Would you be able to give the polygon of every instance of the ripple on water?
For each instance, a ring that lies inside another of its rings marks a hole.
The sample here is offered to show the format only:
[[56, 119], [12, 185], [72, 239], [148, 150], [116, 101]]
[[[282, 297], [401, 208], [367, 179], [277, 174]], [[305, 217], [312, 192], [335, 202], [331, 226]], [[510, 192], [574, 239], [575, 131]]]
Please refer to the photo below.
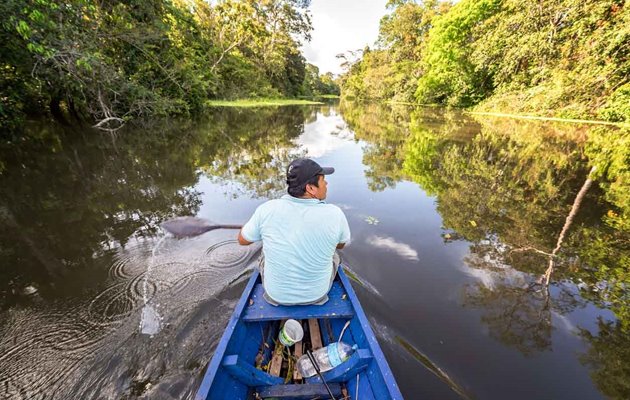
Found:
[[[98, 294], [70, 307], [66, 304], [47, 304], [45, 308], [12, 310], [0, 315], [3, 322], [0, 334], [0, 398], [32, 399], [55, 398], [73, 398], [67, 396], [75, 384], [87, 389], [95, 387], [93, 383], [85, 382], [86, 370], [93, 362], [95, 370], [107, 370], [99, 360], [120, 346], [119, 333], [129, 334], [138, 324], [130, 324], [140, 313], [143, 303], [144, 278], [147, 279], [147, 297], [153, 302], [158, 301], [169, 319], [193, 309], [187, 305], [209, 298], [222, 290], [228, 281], [243, 272], [237, 268], [244, 267], [259, 249], [239, 246], [235, 240], [227, 240], [208, 246], [207, 241], [165, 241], [166, 250], [161, 247], [150, 274], [146, 273], [150, 252], [150, 243], [141, 243], [115, 254], [109, 272], [112, 283]], [[106, 378], [113, 379], [109, 370]]]
[[171, 286], [159, 277], [151, 275], [146, 272], [133, 278], [128, 284], [128, 292], [133, 298], [139, 301], [143, 299], [144, 294], [145, 277], [146, 279], [146, 297], [148, 302], [160, 291]]
[[29, 361], [38, 365], [34, 366], [23, 363], [20, 368], [10, 371], [10, 378], [5, 383], [0, 382], [0, 386], [4, 389], [0, 391], [0, 398], [37, 400], [55, 398], [50, 394], [62, 390], [70, 377], [79, 375], [81, 366], [81, 359], [71, 360], [61, 357], [57, 357], [53, 354], [43, 354], [39, 353], [40, 358], [30, 357]]
[[154, 291], [156, 289], [160, 291], [171, 286], [173, 282], [180, 278], [183, 275], [196, 270], [192, 265], [192, 264], [180, 262], [165, 261], [157, 263], [153, 266], [151, 271], [146, 271], [134, 278], [134, 293], [139, 294], [142, 298], [144, 280], [146, 276], [148, 286], [149, 285], [155, 286], [152, 288], [147, 288], [147, 294], [149, 298], [155, 294]]
[[228, 240], [216, 243], [210, 246], [205, 252], [208, 257], [208, 261], [212, 266], [224, 269], [227, 268], [239, 267], [246, 263], [255, 253], [258, 249], [248, 246], [240, 246], [236, 240]]
[[113, 262], [109, 270], [109, 275], [112, 279], [117, 280], [121, 279], [125, 280], [130, 279], [143, 272], [146, 270], [146, 266], [147, 252], [151, 250], [148, 243], [143, 242], [139, 242], [135, 244], [120, 250], [113, 255]]
[[135, 265], [134, 261], [137, 261], [132, 257], [124, 257], [128, 255], [117, 255], [117, 256], [109, 270], [109, 274], [112, 279], [122, 279], [124, 280], [129, 279], [136, 275], [139, 271], [135, 271], [134, 265]]
[[[106, 324], [118, 321], [130, 315], [137, 305], [138, 301], [142, 296], [137, 294], [135, 289], [136, 285], [133, 284], [136, 280], [130, 282], [122, 282], [109, 287], [97, 295], [90, 303], [87, 310], [88, 320], [95, 325]], [[155, 286], [151, 285], [153, 289], [155, 292]]]
[[152, 276], [146, 276], [146, 271], [127, 281], [117, 283], [107, 288], [92, 299], [87, 309], [87, 318], [90, 323], [97, 325], [114, 323], [130, 316], [132, 312], [140, 307], [143, 303], [144, 284], [145, 275], [147, 279], [146, 285], [147, 293], [146, 292], [147, 301], [151, 300], [159, 291], [170, 286], [169, 284]]
[[66, 384], [69, 376], [79, 373], [81, 362], [98, 348], [107, 331], [103, 329], [96, 329], [86, 321], [79, 317], [79, 309], [70, 309], [63, 312], [54, 309], [44, 312], [25, 309], [12, 312], [3, 316], [10, 325], [9, 331], [0, 340], [0, 398], [26, 398], [30, 399], [49, 398], [51, 393]]
[[203, 298], [206, 298], [214, 293], [213, 289], [218, 288], [222, 286], [222, 276], [210, 270], [201, 270], [184, 276], [177, 280], [171, 287], [168, 294], [170, 298], [181, 300], [185, 294], [187, 298], [193, 295], [203, 294]]

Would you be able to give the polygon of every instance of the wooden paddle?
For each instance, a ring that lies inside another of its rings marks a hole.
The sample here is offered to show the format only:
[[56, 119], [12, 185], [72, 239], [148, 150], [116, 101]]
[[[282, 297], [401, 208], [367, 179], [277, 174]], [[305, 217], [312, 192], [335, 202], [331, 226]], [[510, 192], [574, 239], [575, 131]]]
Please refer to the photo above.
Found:
[[160, 224], [163, 229], [178, 238], [191, 237], [197, 236], [209, 231], [219, 229], [241, 229], [243, 225], [218, 224], [214, 224], [211, 222], [202, 218], [187, 216], [189, 217], [180, 217], [168, 220]]

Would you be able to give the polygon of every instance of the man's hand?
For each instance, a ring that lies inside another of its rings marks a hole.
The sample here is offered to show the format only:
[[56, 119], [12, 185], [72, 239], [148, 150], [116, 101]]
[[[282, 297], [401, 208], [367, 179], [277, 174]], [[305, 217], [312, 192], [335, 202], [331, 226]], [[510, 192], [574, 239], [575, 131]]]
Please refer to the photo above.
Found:
[[241, 231], [239, 231], [238, 237], [238, 241], [240, 245], [249, 245], [253, 243], [245, 239], [242, 235]]
[[342, 249], [344, 248], [346, 243], [338, 243], [336, 247], [336, 249]]

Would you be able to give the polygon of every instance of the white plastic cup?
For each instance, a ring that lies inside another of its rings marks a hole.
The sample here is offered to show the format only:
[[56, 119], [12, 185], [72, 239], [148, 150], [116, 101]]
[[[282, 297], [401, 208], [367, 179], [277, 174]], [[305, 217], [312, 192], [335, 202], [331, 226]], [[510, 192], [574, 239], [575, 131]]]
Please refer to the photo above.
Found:
[[302, 340], [304, 333], [303, 329], [300, 323], [293, 319], [288, 319], [285, 323], [279, 334], [279, 339], [281, 343], [285, 346], [289, 347]]

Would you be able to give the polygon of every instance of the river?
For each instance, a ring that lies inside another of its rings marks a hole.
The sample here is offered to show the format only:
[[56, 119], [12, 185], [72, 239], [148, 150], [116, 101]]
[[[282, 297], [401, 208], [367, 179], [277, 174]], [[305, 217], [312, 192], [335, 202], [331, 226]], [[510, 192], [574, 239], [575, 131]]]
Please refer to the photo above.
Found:
[[[588, 191], [560, 248], [549, 288], [539, 283], [574, 200], [600, 150], [597, 139], [628, 134], [609, 128], [482, 117], [442, 109], [345, 103], [311, 106], [250, 109], [216, 109], [200, 121], [170, 121], [110, 134], [33, 122], [24, 139], [0, 148], [0, 399], [192, 399], [212, 354], [260, 251], [260, 246], [238, 247], [235, 231], [219, 230], [188, 239], [165, 238], [158, 223], [178, 215], [194, 215], [222, 223], [244, 223], [260, 203], [285, 193], [284, 170], [291, 159], [305, 155], [337, 170], [328, 179], [328, 200], [346, 212], [353, 240], [339, 253], [406, 399], [572, 399], [629, 398], [630, 322], [628, 304], [629, 236], [623, 220], [624, 191], [601, 176]], [[143, 311], [152, 319], [151, 334], [142, 333]]]

